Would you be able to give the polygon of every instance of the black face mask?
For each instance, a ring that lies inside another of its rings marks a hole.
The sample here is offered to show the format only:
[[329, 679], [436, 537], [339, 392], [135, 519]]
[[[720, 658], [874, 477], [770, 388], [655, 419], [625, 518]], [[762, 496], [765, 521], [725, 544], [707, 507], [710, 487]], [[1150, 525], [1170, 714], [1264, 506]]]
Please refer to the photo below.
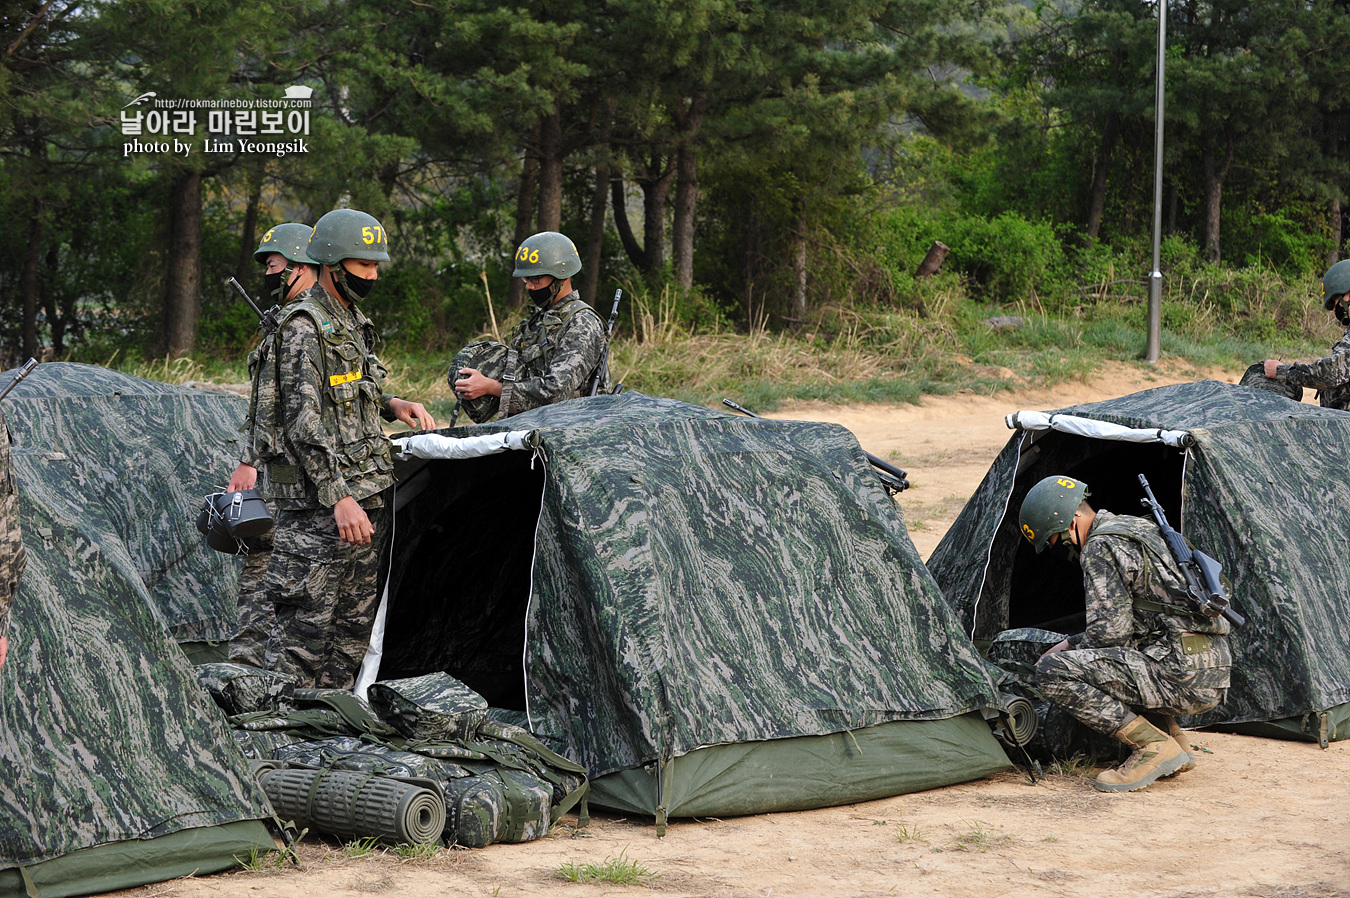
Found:
[[332, 269], [334, 283], [341, 295], [350, 302], [358, 302], [369, 294], [376, 280], [359, 277], [340, 264]]
[[1062, 534], [1056, 543], [1048, 547], [1055, 558], [1072, 563], [1077, 563], [1079, 559], [1080, 555], [1079, 547], [1075, 545], [1068, 539], [1066, 535]]
[[272, 298], [273, 303], [279, 305], [284, 302], [287, 288], [286, 279], [292, 270], [288, 268], [279, 272], [263, 274], [266, 293]]
[[557, 294], [558, 286], [558, 281], [554, 280], [549, 286], [537, 289], [527, 289], [528, 294], [535, 305], [544, 308], [551, 304]]
[[1337, 320], [1344, 326], [1350, 327], [1350, 311], [1343, 302], [1337, 302], [1334, 308], [1334, 313]]

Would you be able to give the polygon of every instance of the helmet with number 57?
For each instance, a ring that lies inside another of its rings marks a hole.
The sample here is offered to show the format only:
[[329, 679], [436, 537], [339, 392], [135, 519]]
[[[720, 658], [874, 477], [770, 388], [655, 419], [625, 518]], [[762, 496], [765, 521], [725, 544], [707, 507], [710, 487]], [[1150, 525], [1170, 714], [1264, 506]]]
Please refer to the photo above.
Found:
[[559, 232], [546, 231], [538, 233], [526, 239], [516, 251], [514, 277], [534, 277], [550, 275], [559, 280], [566, 280], [581, 270], [582, 264], [578, 251], [570, 239]]
[[1070, 529], [1076, 511], [1089, 494], [1088, 486], [1080, 480], [1062, 475], [1052, 475], [1041, 480], [1029, 490], [1021, 505], [1019, 516], [1019, 528], [1024, 536], [1032, 543], [1037, 554], [1041, 553], [1052, 536], [1066, 532]]
[[348, 209], [338, 209], [326, 213], [316, 223], [307, 247], [307, 256], [313, 261], [328, 265], [335, 265], [345, 259], [357, 259], [385, 262], [389, 261], [387, 233], [378, 220], [367, 213]]

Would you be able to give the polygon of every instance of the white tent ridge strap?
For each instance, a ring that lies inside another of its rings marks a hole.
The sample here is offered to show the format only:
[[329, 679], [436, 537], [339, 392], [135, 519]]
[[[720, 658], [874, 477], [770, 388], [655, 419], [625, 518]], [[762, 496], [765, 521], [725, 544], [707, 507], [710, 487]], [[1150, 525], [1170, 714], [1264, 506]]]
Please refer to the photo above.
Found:
[[527, 441], [532, 431], [512, 431], [458, 438], [435, 433], [417, 435], [392, 441], [402, 456], [426, 459], [459, 460], [482, 457], [508, 451], [519, 451], [528, 449]]
[[1146, 428], [1133, 428], [1079, 416], [1024, 410], [1005, 416], [1005, 422], [1010, 429], [1029, 431], [1051, 430], [1091, 438], [1140, 443], [1162, 443], [1177, 449], [1193, 444], [1194, 440], [1189, 431]]

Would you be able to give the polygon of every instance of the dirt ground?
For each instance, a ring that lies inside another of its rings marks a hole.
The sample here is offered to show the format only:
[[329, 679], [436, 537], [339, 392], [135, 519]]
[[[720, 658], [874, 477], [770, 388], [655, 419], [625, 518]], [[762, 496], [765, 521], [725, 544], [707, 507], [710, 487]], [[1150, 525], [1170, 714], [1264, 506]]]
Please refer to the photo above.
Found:
[[[1091, 789], [1091, 770], [1057, 772], [1035, 783], [1016, 770], [967, 784], [840, 808], [739, 818], [675, 822], [661, 841], [648, 821], [595, 814], [588, 829], [578, 834], [571, 816], [538, 843], [441, 852], [431, 859], [404, 859], [388, 853], [351, 858], [341, 847], [305, 840], [301, 866], [179, 880], [117, 894], [203, 898], [354, 896], [378, 893], [402, 896], [593, 896], [649, 891], [669, 896], [910, 895], [967, 896], [1261, 896], [1265, 898], [1350, 898], [1350, 742], [1333, 743], [1326, 751], [1312, 744], [1204, 732], [1197, 735], [1199, 768], [1134, 794], [1106, 795]], [[926, 399], [921, 406], [843, 408], [812, 404], [786, 408], [773, 417], [836, 421], [852, 429], [866, 449], [907, 469], [913, 486], [899, 498], [917, 548], [927, 558], [1010, 435], [1002, 416], [1019, 408], [1048, 409], [1206, 377], [1235, 381], [1235, 372], [1111, 365], [1089, 382], [987, 397], [965, 394]], [[649, 872], [638, 885], [568, 882], [558, 874], [567, 865], [602, 865], [621, 858]]]

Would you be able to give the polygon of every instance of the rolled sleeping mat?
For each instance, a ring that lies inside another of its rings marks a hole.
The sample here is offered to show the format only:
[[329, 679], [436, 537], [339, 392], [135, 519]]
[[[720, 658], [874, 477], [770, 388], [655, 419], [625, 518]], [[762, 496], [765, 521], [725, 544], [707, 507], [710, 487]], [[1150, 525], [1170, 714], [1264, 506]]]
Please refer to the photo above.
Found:
[[255, 777], [260, 778], [266, 774], [280, 768], [282, 763], [276, 760], [270, 759], [255, 759], [249, 758], [248, 762]]
[[298, 827], [316, 830], [347, 840], [375, 837], [390, 843], [425, 844], [439, 840], [446, 823], [445, 802], [437, 785], [431, 780], [390, 778], [363, 772], [291, 768], [271, 771], [262, 775], [262, 784], [279, 818], [295, 821]]

